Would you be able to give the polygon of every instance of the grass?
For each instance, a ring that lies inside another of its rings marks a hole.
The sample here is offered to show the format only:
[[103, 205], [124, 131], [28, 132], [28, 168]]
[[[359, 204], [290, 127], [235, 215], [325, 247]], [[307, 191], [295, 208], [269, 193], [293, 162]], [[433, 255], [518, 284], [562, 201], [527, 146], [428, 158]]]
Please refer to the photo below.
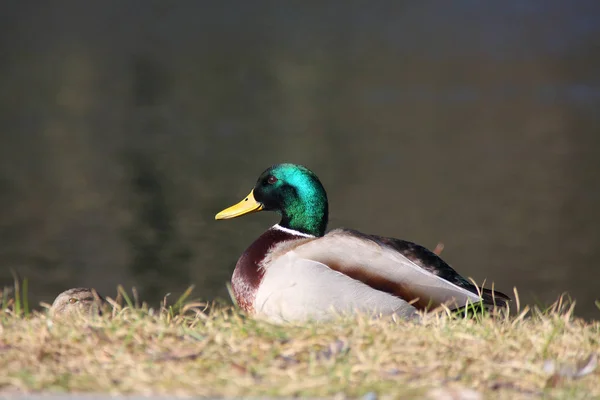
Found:
[[475, 391], [470, 398], [600, 398], [600, 372], [594, 364], [600, 349], [600, 322], [585, 322], [573, 316], [573, 303], [562, 298], [546, 310], [526, 308], [516, 314], [478, 314], [470, 319], [441, 312], [426, 315], [420, 323], [386, 319], [375, 320], [360, 316], [323, 324], [310, 323], [303, 326], [278, 326], [248, 318], [234, 308], [216, 304], [206, 305], [190, 300], [191, 288], [171, 306], [165, 301], [155, 311], [119, 288], [112, 315], [89, 318], [78, 317], [72, 320], [53, 320], [44, 312], [25, 312], [22, 301], [4, 300], [0, 320], [0, 391], [51, 391], [162, 394], [177, 396], [333, 396], [354, 397], [372, 393], [385, 398], [453, 398], [436, 397], [467, 390]]

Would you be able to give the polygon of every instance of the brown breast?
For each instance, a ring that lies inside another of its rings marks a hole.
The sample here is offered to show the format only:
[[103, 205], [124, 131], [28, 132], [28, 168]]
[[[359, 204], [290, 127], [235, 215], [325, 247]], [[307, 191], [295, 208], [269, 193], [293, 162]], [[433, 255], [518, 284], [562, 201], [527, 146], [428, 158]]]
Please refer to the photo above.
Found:
[[287, 241], [307, 238], [275, 228], [270, 228], [257, 239], [249, 246], [239, 259], [234, 270], [231, 282], [233, 291], [239, 306], [247, 312], [251, 314], [255, 311], [253, 305], [257, 290], [263, 278], [264, 270], [259, 267], [261, 262], [269, 252], [276, 244]]

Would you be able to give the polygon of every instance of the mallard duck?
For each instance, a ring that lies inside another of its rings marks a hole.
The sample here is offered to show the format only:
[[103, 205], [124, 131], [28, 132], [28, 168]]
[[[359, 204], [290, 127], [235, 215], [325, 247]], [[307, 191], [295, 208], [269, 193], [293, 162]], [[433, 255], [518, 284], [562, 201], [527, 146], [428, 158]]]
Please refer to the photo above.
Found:
[[328, 218], [328, 202], [325, 189], [316, 175], [304, 166], [286, 163], [274, 165], [263, 172], [248, 196], [238, 203], [216, 214], [215, 220], [229, 219], [260, 211], [274, 211], [281, 215], [281, 220], [265, 232], [248, 247], [238, 260], [230, 282], [239, 307], [252, 315], [276, 322], [314, 320], [326, 320], [338, 314], [357, 311], [379, 314], [396, 314], [402, 317], [415, 317], [418, 310], [425, 310], [445, 304], [450, 308], [460, 308], [472, 303], [503, 307], [511, 300], [506, 294], [475, 286], [459, 274], [438, 256], [424, 247], [408, 241], [362, 233], [356, 230], [341, 228], [326, 233]]
[[91, 316], [92, 314], [102, 315], [103, 311], [108, 305], [106, 301], [95, 289], [89, 288], [72, 288], [60, 293], [55, 299], [50, 309], [50, 315], [57, 317], [79, 315]]

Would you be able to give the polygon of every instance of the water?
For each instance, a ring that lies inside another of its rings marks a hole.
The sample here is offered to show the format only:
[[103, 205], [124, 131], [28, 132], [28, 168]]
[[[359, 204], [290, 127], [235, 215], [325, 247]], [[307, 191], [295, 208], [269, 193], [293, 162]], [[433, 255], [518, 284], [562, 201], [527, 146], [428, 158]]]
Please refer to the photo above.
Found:
[[598, 173], [600, 165], [600, 56], [600, 5], [594, 1], [510, 1], [493, 3], [454, 1], [360, 3], [336, 1], [315, 5], [285, 2], [143, 2], [62, 3], [45, 6], [24, 1], [5, 6], [0, 21], [0, 283], [9, 285], [11, 267], [29, 279], [33, 302], [51, 301], [58, 292], [72, 286], [92, 286], [112, 297], [117, 284], [139, 287], [143, 298], [155, 302], [168, 292], [178, 295], [192, 282], [200, 298], [227, 297], [225, 286], [238, 256], [277, 217], [264, 213], [229, 221], [214, 221], [214, 214], [245, 196], [260, 173], [271, 164], [285, 161], [306, 164], [319, 175], [330, 197], [330, 228], [344, 226], [418, 242], [431, 248], [444, 241], [443, 257], [465, 276], [494, 282], [497, 288], [509, 293], [516, 286], [523, 302], [550, 302], [567, 290], [577, 300], [579, 315], [596, 318], [600, 226]]

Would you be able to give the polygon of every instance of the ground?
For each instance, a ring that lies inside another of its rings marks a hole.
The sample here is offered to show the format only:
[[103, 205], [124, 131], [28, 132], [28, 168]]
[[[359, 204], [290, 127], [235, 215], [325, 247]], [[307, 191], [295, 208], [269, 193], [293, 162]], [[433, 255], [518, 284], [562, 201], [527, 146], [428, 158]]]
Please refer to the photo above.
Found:
[[547, 310], [527, 309], [507, 315], [450, 316], [445, 312], [426, 315], [421, 321], [410, 322], [393, 319], [372, 319], [365, 316], [341, 317], [330, 323], [308, 323], [301, 326], [275, 325], [252, 319], [232, 307], [217, 305], [207, 308], [196, 302], [184, 302], [154, 310], [130, 303], [114, 308], [112, 315], [55, 320], [43, 312], [27, 314], [8, 305], [0, 313], [0, 392], [85, 392], [119, 394], [163, 394], [177, 396], [328, 396], [334, 397], [464, 399], [497, 398], [600, 398], [600, 371], [595, 368], [600, 350], [600, 322], [575, 319], [571, 305], [560, 301]]

